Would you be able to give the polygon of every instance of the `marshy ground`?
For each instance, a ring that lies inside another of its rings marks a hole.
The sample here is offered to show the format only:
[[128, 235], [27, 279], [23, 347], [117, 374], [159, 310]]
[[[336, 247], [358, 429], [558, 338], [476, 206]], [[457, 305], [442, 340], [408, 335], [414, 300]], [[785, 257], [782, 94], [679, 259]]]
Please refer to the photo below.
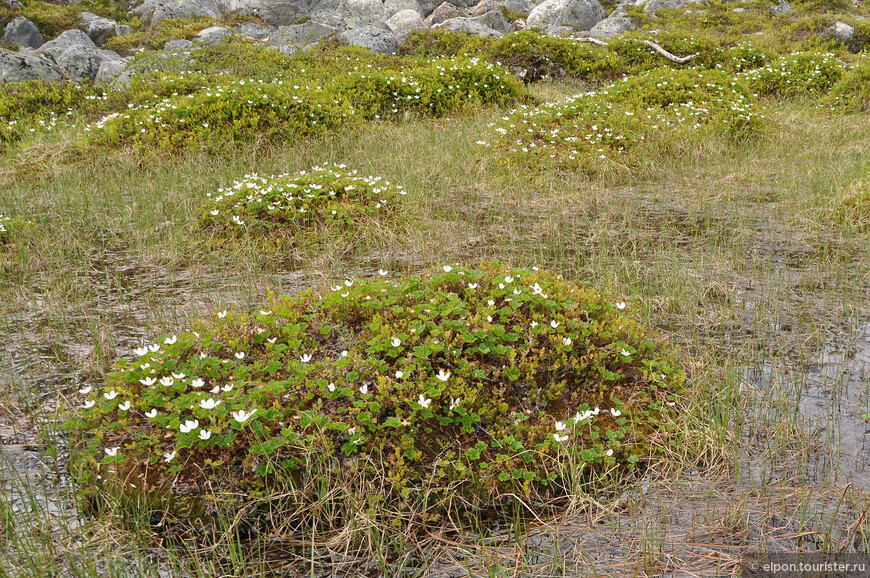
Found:
[[[247, 146], [231, 153], [140, 156], [123, 152], [89, 155], [73, 152], [74, 132], [47, 134], [5, 155], [0, 166], [0, 207], [30, 220], [14, 244], [0, 253], [0, 415], [2, 507], [0, 574], [43, 576], [285, 575], [568, 576], [725, 576], [739, 573], [741, 557], [760, 551], [870, 551], [870, 192], [870, 115], [833, 113], [812, 99], [764, 102], [769, 125], [759, 138], [735, 144], [711, 139], [621, 176], [589, 177], [555, 168], [536, 173], [504, 167], [475, 142], [488, 139], [504, 110], [482, 108], [442, 118], [371, 124], [360, 130], [307, 141]], [[158, 335], [181, 333], [191, 321], [221, 309], [246, 310], [262, 305], [269, 290], [286, 295], [342, 279], [374, 277], [378, 268], [414, 273], [445, 263], [473, 264], [493, 258], [510, 265], [544, 267], [623, 297], [633, 313], [677, 343], [693, 392], [682, 408], [696, 426], [686, 446], [637, 479], [615, 481], [590, 495], [578, 495], [564, 515], [491, 524], [463, 535], [433, 532], [401, 550], [381, 544], [382, 559], [361, 559], [330, 544], [281, 535], [226, 538], [210, 544], [175, 542], [109, 514], [97, 519], [81, 516], [66, 469], [67, 446], [60, 411], [82, 386], [99, 383], [116, 358]], [[197, 220], [205, 194], [247, 174], [291, 172], [327, 162], [339, 162], [402, 184], [408, 192], [408, 226], [328, 239], [316, 247], [202, 237]], [[553, 99], [579, 91], [570, 81], [544, 82], [530, 87], [541, 98]]]

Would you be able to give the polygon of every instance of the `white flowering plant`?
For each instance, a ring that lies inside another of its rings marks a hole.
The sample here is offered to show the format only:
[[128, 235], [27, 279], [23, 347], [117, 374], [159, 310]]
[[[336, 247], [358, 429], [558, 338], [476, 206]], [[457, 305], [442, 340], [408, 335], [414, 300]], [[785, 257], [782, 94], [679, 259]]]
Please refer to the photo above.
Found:
[[376, 280], [344, 280], [324, 293], [308, 292], [294, 298], [271, 298], [267, 307], [245, 316], [223, 311], [181, 335], [164, 338], [135, 350], [133, 359], [121, 359], [101, 389], [84, 388], [66, 425], [73, 437], [73, 472], [86, 491], [122, 487], [159, 496], [169, 488], [197, 488], [209, 483], [239, 495], [261, 495], [292, 484], [298, 502], [315, 499], [299, 489], [318, 485], [317, 475], [346, 476], [363, 489], [374, 483], [392, 504], [438, 503], [448, 488], [479, 506], [504, 493], [567, 495], [574, 474], [618, 466], [628, 470], [647, 463], [677, 438], [672, 432], [685, 377], [668, 345], [634, 318], [627, 303], [547, 272], [487, 264], [478, 269], [447, 265], [428, 275], [392, 278], [386, 271]]

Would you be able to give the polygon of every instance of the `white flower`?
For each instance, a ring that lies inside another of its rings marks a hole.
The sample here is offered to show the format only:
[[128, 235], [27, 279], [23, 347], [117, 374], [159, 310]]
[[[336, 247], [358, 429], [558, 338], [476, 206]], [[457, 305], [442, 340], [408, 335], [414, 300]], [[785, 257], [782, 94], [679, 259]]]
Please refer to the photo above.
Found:
[[600, 408], [596, 406], [592, 411], [592, 415], [598, 415], [600, 412]]
[[181, 433], [188, 433], [199, 426], [199, 421], [195, 419], [193, 420], [186, 420], [184, 424], [180, 424], [179, 429]]
[[131, 406], [131, 402], [128, 400], [122, 404], [118, 404], [118, 408], [122, 411], [129, 411], [129, 410]]
[[302, 363], [307, 363], [311, 361], [312, 357], [312, 355], [310, 354], [305, 354], [301, 356], [300, 359]]
[[361, 394], [366, 395], [368, 392], [368, 384], [363, 384], [363, 385], [359, 387], [359, 392], [360, 390]]
[[221, 401], [216, 401], [211, 397], [206, 400], [201, 400], [198, 405], [203, 409], [207, 410], [211, 410], [220, 405]]
[[177, 336], [173, 335], [173, 336], [164, 339], [164, 344], [169, 345], [175, 344], [177, 340]]
[[472, 290], [476, 289], [479, 285], [478, 283], [469, 283], [468, 286], [468, 288]]
[[160, 347], [157, 343], [148, 346], [148, 348], [151, 352], [155, 352], [159, 351]]
[[388, 274], [388, 271], [380, 269], [379, 268], [378, 273], [380, 276], [384, 276]]
[[569, 337], [565, 337], [567, 338], [563, 338], [562, 341], [565, 346], [570, 346], [572, 343], [572, 339]]
[[487, 321], [491, 323], [493, 319], [492, 316], [487, 316]]
[[226, 392], [224, 393], [229, 392], [234, 388], [234, 384], [232, 383], [230, 383], [226, 385], [222, 387], [221, 386], [221, 391]]
[[396, 371], [395, 376], [398, 379], [400, 379], [404, 377], [404, 373], [401, 371]]
[[167, 452], [163, 454], [164, 459], [166, 463], [172, 462], [171, 461], [176, 457], [177, 453], [176, 450], [171, 452]]
[[162, 385], [168, 387], [173, 385], [175, 380], [171, 377], [166, 376], [160, 379], [161, 386]]
[[444, 265], [443, 267], [443, 271], [446, 273], [448, 273], [453, 270], [452, 266], [448, 265]]
[[428, 408], [431, 403], [431, 399], [425, 397], [425, 395], [421, 393], [419, 396], [418, 401], [419, 405], [423, 408]]
[[200, 388], [204, 386], [204, 382], [201, 378], [196, 378], [191, 381], [191, 387], [196, 388]]
[[566, 424], [564, 422], [560, 421], [556, 421], [555, 423], [555, 427], [556, 431], [561, 431], [565, 429], [566, 428]]
[[79, 393], [83, 395], [86, 395], [91, 392], [92, 388], [93, 387], [89, 386], [79, 390]]
[[218, 318], [225, 318], [227, 314], [227, 312], [228, 311], [224, 310], [217, 313]]
[[103, 395], [106, 400], [113, 400], [118, 395], [116, 391], [112, 390], [112, 391], [103, 394]]
[[200, 440], [206, 441], [211, 437], [212, 433], [210, 430], [201, 429], [198, 436]]
[[629, 352], [624, 348], [623, 348], [620, 353], [623, 356], [628, 357], [632, 354]]
[[139, 381], [142, 385], [149, 386], [153, 385], [157, 381], [155, 378], [151, 377], [148, 377]]
[[448, 380], [451, 374], [450, 371], [446, 372], [442, 369], [440, 369], [438, 375], [436, 376], [440, 381], [445, 382]]
[[261, 309], [260, 311], [259, 309], [259, 314], [262, 315], [267, 316], [272, 314], [272, 311], [270, 310], [266, 311]]
[[558, 433], [554, 433], [553, 436], [556, 441], [561, 443], [567, 441], [569, 437], [568, 434], [560, 435]]
[[537, 281], [534, 286], [530, 286], [530, 288], [534, 291], [532, 292], [536, 295], [542, 294], [543, 290]]
[[240, 360], [244, 358], [245, 357], [245, 353], [243, 352], [238, 352], [234, 354], [235, 357]]
[[538, 322], [534, 321], [531, 322], [531, 327], [534, 328], [536, 328], [539, 324]]
[[158, 412], [156, 408], [152, 408], [152, 409], [144, 414], [147, 418], [152, 419], [156, 417]]
[[626, 308], [626, 304], [623, 300], [623, 302], [616, 303], [616, 306], [618, 310], [622, 310]]
[[675, 406], [675, 402], [666, 402], [668, 406], [672, 407]]
[[183, 373], [181, 373], [175, 374], [177, 373], [172, 373], [173, 378], [180, 380], [185, 378], [187, 376]]
[[611, 457], [613, 454], [614, 453], [612, 449], [608, 449], [605, 453], [605, 454], [607, 457]]
[[345, 280], [344, 283], [346, 287], [351, 287], [353, 284], [353, 280]]
[[138, 348], [134, 349], [134, 353], [138, 356], [143, 356], [147, 354], [148, 352], [148, 348], [146, 347], [141, 347], [143, 348]]
[[219, 385], [217, 385], [211, 389], [210, 392], [210, 393], [214, 394], [218, 394], [220, 392], [221, 388]]
[[252, 417], [257, 410], [256, 408], [249, 413], [245, 412], [244, 410], [240, 410], [232, 414], [234, 419], [239, 423], [243, 423], [251, 417]]
[[104, 450], [106, 454], [110, 457], [115, 457], [119, 451], [120, 447], [116, 446], [116, 447], [109, 448], [105, 448]]
[[553, 329], [557, 329], [560, 324], [561, 323], [554, 321], [556, 320], [552, 320], [550, 324]]
[[327, 387], [328, 389], [328, 391], [333, 392], [336, 390], [336, 387], [334, 383], [329, 383]]
[[89, 409], [93, 407], [96, 403], [95, 401], [91, 400], [85, 400], [82, 406], [83, 409]]
[[619, 410], [615, 408], [611, 408], [611, 410], [610, 411], [613, 416], [614, 417], [618, 417], [620, 416], [622, 412]]
[[399, 338], [393, 337], [391, 340], [391, 342], [392, 346], [397, 348], [398, 347], [401, 345], [401, 341]]
[[505, 279], [505, 283], [509, 284], [513, 282], [514, 278], [510, 276], [506, 276]]
[[265, 340], [271, 344], [274, 344], [277, 340], [276, 336], [271, 338], [267, 338], [269, 339]]
[[451, 398], [449, 410], [453, 410], [457, 409], [460, 405], [461, 403], [461, 399], [459, 398]]
[[343, 357], [347, 357], [348, 356], [348, 352], [347, 350], [343, 350], [341, 353], [342, 358]]
[[590, 410], [587, 410], [581, 415], [578, 411], [573, 418], [576, 424], [578, 424], [592, 417], [594, 413]]
[[493, 300], [488, 300], [488, 302], [487, 302], [489, 306], [493, 306], [495, 305], [495, 301]]

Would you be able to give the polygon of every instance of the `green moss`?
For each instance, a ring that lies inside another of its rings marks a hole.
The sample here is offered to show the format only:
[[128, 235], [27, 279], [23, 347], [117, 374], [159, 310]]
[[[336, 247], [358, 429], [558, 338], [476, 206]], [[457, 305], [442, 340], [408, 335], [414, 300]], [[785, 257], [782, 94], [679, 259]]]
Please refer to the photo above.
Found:
[[360, 235], [372, 224], [384, 225], [397, 217], [401, 197], [406, 194], [402, 188], [378, 177], [363, 176], [342, 166], [316, 167], [298, 174], [267, 177], [252, 175], [208, 195], [211, 199], [201, 218], [204, 227], [221, 233], [238, 234], [242, 232], [275, 233], [293, 237], [322, 237], [350, 231]]
[[[208, 481], [223, 492], [244, 494], [295, 489], [327, 482], [338, 494], [348, 489], [331, 485], [339, 478], [365, 492], [378, 487], [378, 498], [401, 510], [444, 509], [446, 497], [485, 507], [501, 494], [565, 495], [581, 473], [617, 466], [623, 471], [654, 458], [670, 438], [666, 425], [675, 413], [671, 407], [682, 392], [684, 376], [663, 342], [605, 295], [545, 272], [488, 265], [478, 270], [450, 266], [426, 276], [346, 281], [326, 293], [276, 299], [250, 316], [223, 312], [187, 332], [138, 351], [137, 360], [120, 360], [101, 391], [84, 391], [85, 405], [67, 423], [75, 441], [74, 472], [85, 488], [110, 486], [146, 471], [144, 493], [172, 480], [181, 487], [203, 487]], [[314, 502], [318, 497], [295, 492], [294, 500]], [[326, 528], [339, 520], [321, 519]]]

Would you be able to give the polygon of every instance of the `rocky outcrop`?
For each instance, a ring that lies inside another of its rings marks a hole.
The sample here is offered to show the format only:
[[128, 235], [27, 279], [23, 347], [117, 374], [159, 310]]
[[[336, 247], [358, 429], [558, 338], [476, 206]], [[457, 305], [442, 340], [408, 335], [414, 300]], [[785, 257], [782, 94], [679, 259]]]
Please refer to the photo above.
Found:
[[100, 50], [84, 31], [73, 29], [65, 32], [56, 38], [42, 45], [39, 50], [49, 53], [59, 68], [71, 79], [76, 81], [91, 80], [95, 79], [102, 64], [106, 61], [112, 61], [121, 60], [120, 56], [113, 52]]
[[212, 26], [199, 32], [197, 36], [197, 40], [205, 44], [212, 45], [219, 44], [226, 38], [233, 36], [233, 31], [221, 26]]
[[334, 27], [311, 21], [302, 24], [279, 27], [275, 36], [276, 44], [280, 45], [305, 44], [313, 44], [339, 31]]
[[421, 15], [418, 11], [411, 9], [399, 11], [386, 21], [387, 25], [395, 35], [397, 42], [402, 43], [407, 36], [413, 32], [427, 28], [427, 27]]
[[560, 27], [568, 27], [576, 31], [588, 31], [607, 16], [606, 10], [595, 0], [546, 0], [534, 8], [530, 13], [527, 19], [527, 27], [548, 33]]
[[846, 23], [837, 20], [834, 24], [827, 29], [828, 33], [833, 38], [839, 42], [844, 43], [849, 43], [852, 39], [854, 35], [854, 28]]
[[206, 16], [218, 19], [222, 17], [222, 9], [215, 0], [145, 0], [142, 4], [130, 11], [145, 20], [155, 24], [167, 18], [177, 18], [199, 16]]
[[453, 5], [447, 2], [441, 2], [425, 19], [426, 25], [431, 27], [437, 24], [440, 24], [448, 20], [461, 17], [471, 17], [471, 11], [464, 9], [460, 9]]
[[477, 18], [460, 17], [448, 20], [432, 27], [434, 29], [440, 29], [487, 37], [501, 37], [504, 33], [493, 29], [482, 22]]
[[108, 19], [89, 12], [83, 12], [81, 15], [82, 24], [85, 32], [97, 46], [101, 46], [112, 36], [122, 36], [131, 33], [132, 29], [130, 26], [120, 25], [114, 20]]
[[339, 38], [346, 43], [350, 45], [363, 47], [377, 53], [390, 54], [396, 53], [398, 49], [398, 44], [394, 34], [386, 24], [379, 25], [371, 25], [347, 30], [339, 34]]
[[18, 53], [0, 49], [0, 82], [14, 82], [30, 80], [56, 81], [64, 79], [57, 66], [48, 59], [36, 54]]
[[4, 34], [0, 40], [0, 44], [11, 46], [24, 46], [32, 48], [37, 48], [45, 42], [42, 35], [35, 24], [23, 16], [18, 16], [6, 25]]
[[643, 5], [644, 12], [649, 13], [664, 9], [675, 9], [699, 2], [699, 0], [639, 0], [638, 5]]
[[609, 39], [636, 28], [634, 21], [630, 18], [622, 7], [619, 7], [609, 16], [594, 26], [589, 31], [589, 36], [595, 38]]

